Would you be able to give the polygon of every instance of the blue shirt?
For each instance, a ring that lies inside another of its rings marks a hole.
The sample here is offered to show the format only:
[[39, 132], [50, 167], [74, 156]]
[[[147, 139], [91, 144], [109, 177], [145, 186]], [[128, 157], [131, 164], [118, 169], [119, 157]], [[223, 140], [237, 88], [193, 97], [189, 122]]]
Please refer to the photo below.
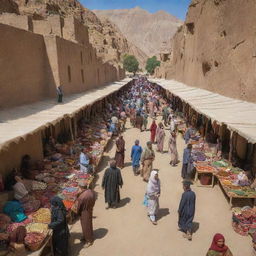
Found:
[[190, 163], [192, 159], [191, 150], [187, 148], [185, 148], [183, 154], [183, 164], [187, 164]]
[[143, 151], [141, 146], [137, 145], [134, 145], [132, 148], [131, 155], [132, 161], [132, 165], [133, 167], [138, 166], [140, 165], [140, 161], [142, 152]]
[[87, 155], [82, 152], [80, 155], [80, 164], [85, 165], [89, 165], [89, 159]]

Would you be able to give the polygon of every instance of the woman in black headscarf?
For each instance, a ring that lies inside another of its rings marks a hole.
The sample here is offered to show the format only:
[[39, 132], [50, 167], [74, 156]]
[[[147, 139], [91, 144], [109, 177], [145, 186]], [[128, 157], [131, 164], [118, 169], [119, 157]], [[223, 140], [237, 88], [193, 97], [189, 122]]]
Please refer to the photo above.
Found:
[[68, 254], [68, 247], [69, 231], [66, 219], [66, 210], [65, 206], [62, 201], [62, 199], [56, 196], [55, 197], [51, 199], [51, 223], [49, 224], [49, 228], [53, 229], [53, 234], [52, 241], [54, 253], [55, 256], [67, 256]]

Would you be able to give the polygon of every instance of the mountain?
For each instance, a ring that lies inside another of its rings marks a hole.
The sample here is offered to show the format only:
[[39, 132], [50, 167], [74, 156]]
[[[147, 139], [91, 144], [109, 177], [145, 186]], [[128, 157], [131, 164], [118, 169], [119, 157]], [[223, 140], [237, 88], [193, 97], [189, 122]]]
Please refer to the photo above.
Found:
[[256, 89], [255, 85], [256, 77], [255, 66], [256, 68], [255, 27], [255, 21], [256, 7], [255, 0], [216, 0], [212, 1], [198, 0], [193, 0], [190, 5], [184, 25], [179, 28], [172, 41], [172, 48], [168, 50], [171, 54], [156, 72], [157, 77], [159, 77], [178, 80], [192, 86], [203, 88], [229, 97], [236, 98], [248, 101], [256, 102]]
[[18, 5], [20, 14], [23, 15], [28, 15], [35, 19], [43, 19], [52, 14], [58, 14], [63, 17], [73, 16], [79, 20], [84, 24], [88, 26], [89, 31], [90, 41], [92, 43], [93, 47], [97, 49], [97, 55], [102, 58], [104, 62], [109, 62], [113, 64], [121, 64], [123, 55], [128, 53], [136, 56], [142, 66], [144, 66], [148, 56], [133, 44], [129, 42], [116, 26], [106, 19], [99, 19], [93, 12], [86, 8], [77, 0], [0, 0], [1, 1], [11, 2], [9, 9], [13, 6], [13, 8]]
[[125, 35], [128, 40], [134, 44], [149, 56], [158, 55], [156, 54], [160, 53], [162, 43], [166, 41], [170, 40], [175, 33], [177, 29], [183, 22], [175, 17], [164, 11], [159, 11], [152, 14], [145, 10], [139, 7], [136, 7], [131, 9], [111, 10], [92, 10], [96, 15], [100, 17], [106, 17], [119, 28], [121, 32]]

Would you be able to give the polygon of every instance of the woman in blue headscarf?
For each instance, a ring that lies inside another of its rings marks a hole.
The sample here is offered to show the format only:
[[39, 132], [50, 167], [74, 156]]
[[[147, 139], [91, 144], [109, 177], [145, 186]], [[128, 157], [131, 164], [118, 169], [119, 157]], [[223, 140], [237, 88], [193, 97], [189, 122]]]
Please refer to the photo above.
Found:
[[51, 199], [51, 223], [49, 224], [49, 228], [53, 229], [53, 234], [52, 241], [54, 253], [55, 256], [67, 256], [68, 254], [68, 247], [69, 231], [66, 219], [66, 210], [65, 206], [62, 201], [62, 199], [56, 196]]

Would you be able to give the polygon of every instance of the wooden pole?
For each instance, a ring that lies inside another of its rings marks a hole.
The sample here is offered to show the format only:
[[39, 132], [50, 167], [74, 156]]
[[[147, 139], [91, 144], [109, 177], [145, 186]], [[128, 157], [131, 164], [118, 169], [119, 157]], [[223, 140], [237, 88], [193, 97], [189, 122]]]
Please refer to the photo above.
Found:
[[228, 159], [230, 163], [232, 159], [233, 145], [233, 131], [230, 131], [230, 146], [229, 155], [229, 159]]

